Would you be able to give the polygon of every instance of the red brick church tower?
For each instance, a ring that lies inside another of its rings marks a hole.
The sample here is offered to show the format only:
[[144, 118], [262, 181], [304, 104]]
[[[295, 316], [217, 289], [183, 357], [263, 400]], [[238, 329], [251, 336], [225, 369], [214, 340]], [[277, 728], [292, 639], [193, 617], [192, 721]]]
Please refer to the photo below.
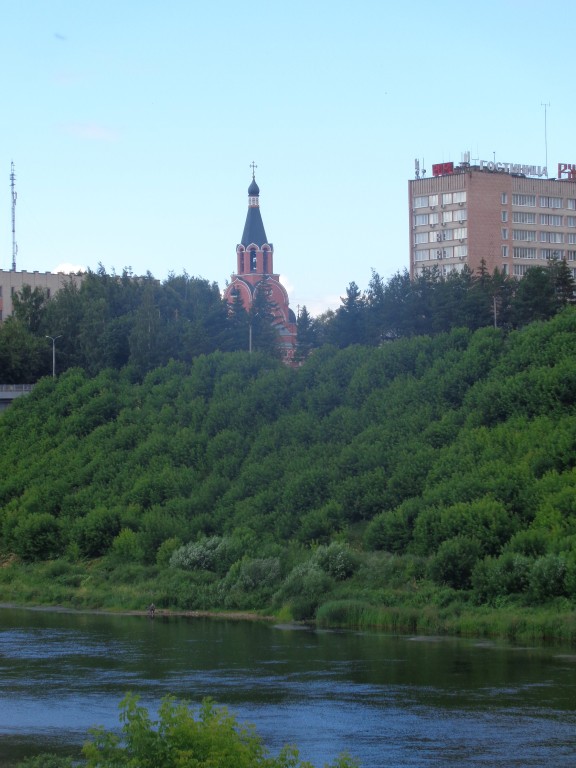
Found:
[[231, 305], [236, 297], [240, 296], [245, 309], [249, 312], [258, 292], [265, 290], [274, 315], [273, 323], [278, 332], [279, 344], [283, 359], [287, 362], [292, 362], [296, 346], [296, 319], [294, 313], [289, 307], [288, 293], [279, 281], [279, 274], [274, 274], [273, 261], [273, 243], [268, 243], [259, 206], [259, 188], [255, 180], [254, 170], [256, 166], [252, 162], [253, 178], [248, 190], [248, 210], [241, 243], [236, 246], [237, 262], [237, 272], [232, 274], [230, 283], [224, 291], [224, 298]]

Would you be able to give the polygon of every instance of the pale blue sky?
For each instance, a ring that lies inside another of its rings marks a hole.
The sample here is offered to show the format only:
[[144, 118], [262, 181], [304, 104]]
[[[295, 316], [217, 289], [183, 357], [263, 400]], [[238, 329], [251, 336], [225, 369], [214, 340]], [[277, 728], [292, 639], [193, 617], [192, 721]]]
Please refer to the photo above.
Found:
[[408, 266], [407, 180], [413, 177], [415, 157], [423, 159], [430, 174], [432, 162], [459, 161], [464, 150], [485, 159], [545, 165], [544, 103], [548, 103], [548, 168], [553, 177], [558, 162], [576, 162], [574, 48], [576, 5], [572, 0], [455, 2], [448, 0], [390, 3], [383, 0], [267, 0], [0, 0], [0, 79], [3, 109], [0, 125], [0, 268], [9, 269], [12, 257], [10, 163], [15, 162], [18, 198], [16, 213], [18, 269], [49, 271], [63, 264], [122, 270], [123, 266], [164, 279], [170, 271], [204, 277], [223, 287], [236, 265], [235, 249], [244, 227], [251, 160], [255, 160], [266, 234], [275, 246], [275, 268], [283, 277], [294, 309], [305, 304], [313, 314], [337, 305], [351, 280], [366, 288], [373, 268], [386, 278]]

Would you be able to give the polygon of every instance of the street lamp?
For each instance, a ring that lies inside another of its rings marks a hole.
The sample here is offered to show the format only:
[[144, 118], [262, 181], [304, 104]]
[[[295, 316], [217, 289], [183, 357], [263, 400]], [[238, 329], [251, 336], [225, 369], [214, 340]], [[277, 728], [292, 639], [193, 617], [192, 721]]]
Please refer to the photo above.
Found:
[[46, 334], [46, 338], [51, 339], [52, 343], [52, 373], [53, 379], [55, 376], [55, 345], [56, 339], [63, 337], [60, 335], [54, 337], [47, 335]]

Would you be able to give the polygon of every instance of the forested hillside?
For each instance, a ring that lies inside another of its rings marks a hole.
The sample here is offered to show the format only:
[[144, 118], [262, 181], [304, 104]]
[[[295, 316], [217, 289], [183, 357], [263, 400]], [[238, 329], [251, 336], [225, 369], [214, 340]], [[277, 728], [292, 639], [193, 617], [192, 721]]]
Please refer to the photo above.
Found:
[[133, 382], [129, 371], [104, 370], [93, 378], [78, 368], [40, 381], [31, 395], [20, 399], [0, 419], [0, 502], [1, 546], [5, 567], [0, 572], [0, 589], [6, 599], [17, 594], [24, 572], [43, 567], [43, 582], [20, 599], [121, 605], [124, 582], [135, 608], [151, 593], [158, 606], [188, 608], [254, 608], [285, 611], [298, 618], [321, 616], [323, 604], [344, 606], [355, 600], [374, 607], [410, 601], [457, 600], [476, 605], [534, 605], [553, 601], [564, 610], [573, 610], [576, 599], [576, 310], [569, 307], [553, 319], [507, 333], [494, 327], [388, 342], [378, 347], [321, 348], [297, 371], [261, 354], [215, 353], [153, 370], [140, 382]]

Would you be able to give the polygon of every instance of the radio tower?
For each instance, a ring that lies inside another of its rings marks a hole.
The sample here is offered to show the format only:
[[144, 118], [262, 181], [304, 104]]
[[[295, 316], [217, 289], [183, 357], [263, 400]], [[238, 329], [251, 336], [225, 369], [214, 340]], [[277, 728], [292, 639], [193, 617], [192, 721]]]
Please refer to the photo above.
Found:
[[12, 204], [12, 271], [16, 271], [16, 257], [18, 250], [15, 231], [15, 216], [17, 196], [15, 189], [15, 179], [14, 164], [12, 161], [11, 166], [11, 171], [10, 178], [11, 182]]

